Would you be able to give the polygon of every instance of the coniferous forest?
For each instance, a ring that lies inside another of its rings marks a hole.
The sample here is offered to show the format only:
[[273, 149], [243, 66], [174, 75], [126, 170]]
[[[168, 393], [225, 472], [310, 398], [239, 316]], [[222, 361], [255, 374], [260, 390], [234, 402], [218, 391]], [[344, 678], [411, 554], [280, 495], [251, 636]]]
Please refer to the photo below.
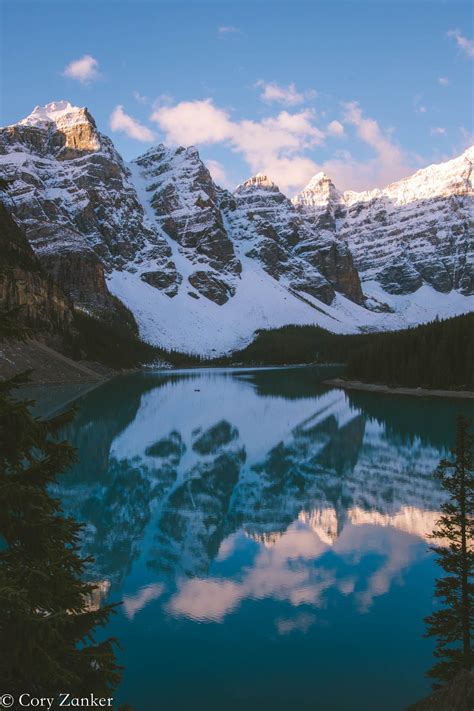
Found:
[[352, 352], [349, 357], [347, 367], [347, 376], [369, 382], [412, 387], [423, 387], [472, 390], [474, 386], [474, 313], [442, 321], [437, 321], [408, 330], [377, 335], [361, 348]]
[[258, 332], [254, 341], [250, 345], [226, 358], [219, 359], [212, 364], [273, 365], [308, 363], [321, 364], [330, 363], [345, 364], [347, 377], [365, 382], [402, 386], [453, 389], [474, 389], [474, 313], [448, 319], [436, 321], [401, 331], [352, 335], [337, 335], [314, 326], [288, 326], [283, 328]]

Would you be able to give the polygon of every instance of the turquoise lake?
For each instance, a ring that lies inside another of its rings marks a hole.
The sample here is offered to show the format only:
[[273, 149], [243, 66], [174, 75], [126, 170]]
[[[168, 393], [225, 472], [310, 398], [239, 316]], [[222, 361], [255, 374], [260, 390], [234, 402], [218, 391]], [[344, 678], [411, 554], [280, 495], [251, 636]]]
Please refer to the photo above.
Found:
[[[434, 581], [439, 572], [428, 546], [428, 536], [437, 520], [443, 493], [431, 473], [453, 442], [456, 413], [473, 413], [474, 406], [465, 401], [344, 392], [320, 384], [329, 371], [310, 367], [274, 370], [150, 372], [117, 378], [77, 398], [78, 415], [66, 434], [78, 450], [79, 461], [55, 488], [66, 511], [85, 523], [83, 549], [96, 559], [89, 577], [100, 583], [101, 599], [123, 603], [104, 633], [118, 637], [124, 676], [115, 698], [132, 706], [135, 711], [231, 711], [242, 710], [399, 711], [431, 691], [425, 674], [433, 662], [433, 642], [425, 638], [423, 618], [433, 610]], [[78, 393], [67, 387], [37, 391], [40, 411], [51, 412]]]

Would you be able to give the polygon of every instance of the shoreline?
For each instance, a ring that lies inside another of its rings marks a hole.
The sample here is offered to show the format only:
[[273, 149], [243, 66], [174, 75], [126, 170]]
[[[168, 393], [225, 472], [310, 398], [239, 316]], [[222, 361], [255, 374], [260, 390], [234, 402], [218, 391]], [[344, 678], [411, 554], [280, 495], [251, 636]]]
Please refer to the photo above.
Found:
[[148, 372], [179, 373], [193, 371], [211, 371], [220, 372], [232, 370], [233, 371], [253, 371], [257, 370], [262, 371], [275, 370], [304, 369], [308, 368], [341, 367], [340, 363], [299, 363], [297, 364], [257, 365], [243, 365], [239, 364], [223, 365], [214, 365], [172, 366], [159, 366], [155, 367], [147, 365], [138, 370], [141, 372]]
[[474, 399], [474, 392], [436, 389], [399, 387], [391, 387], [386, 385], [366, 383], [358, 381], [347, 381], [337, 378], [328, 380], [322, 381], [323, 385], [346, 390], [355, 390], [368, 392], [372, 392], [389, 395], [404, 395], [420, 397], [439, 397], [463, 399]]

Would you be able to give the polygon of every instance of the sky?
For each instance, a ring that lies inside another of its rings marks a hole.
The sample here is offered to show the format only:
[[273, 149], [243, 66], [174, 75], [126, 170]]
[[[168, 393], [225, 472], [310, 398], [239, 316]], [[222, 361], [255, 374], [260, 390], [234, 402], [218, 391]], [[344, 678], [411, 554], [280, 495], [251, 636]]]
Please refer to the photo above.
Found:
[[217, 183], [230, 188], [258, 172], [266, 173], [290, 196], [302, 188], [315, 173], [325, 171], [340, 189], [364, 190], [388, 184], [429, 164], [452, 158], [474, 142], [473, 95], [474, 36], [472, 3], [456, 0], [237, 0], [52, 0], [1, 0], [0, 125], [12, 124], [29, 114], [35, 106], [64, 99], [78, 106], [87, 106], [101, 131], [109, 135], [124, 158], [129, 161], [157, 143], [197, 146]]

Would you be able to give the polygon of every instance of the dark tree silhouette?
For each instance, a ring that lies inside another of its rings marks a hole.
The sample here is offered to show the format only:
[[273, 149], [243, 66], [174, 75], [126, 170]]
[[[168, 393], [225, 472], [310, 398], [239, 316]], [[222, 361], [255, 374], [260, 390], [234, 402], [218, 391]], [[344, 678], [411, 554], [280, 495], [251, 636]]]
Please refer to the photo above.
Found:
[[120, 670], [115, 659], [115, 639], [96, 642], [95, 629], [107, 623], [113, 606], [101, 606], [90, 604], [96, 587], [82, 580], [89, 560], [81, 557], [79, 550], [81, 526], [62, 512], [59, 501], [51, 496], [48, 489], [58, 475], [69, 468], [75, 457], [75, 451], [68, 443], [60, 440], [60, 431], [72, 418], [73, 412], [47, 419], [34, 418], [30, 411], [31, 401], [14, 399], [12, 389], [27, 381], [23, 375], [0, 383], [0, 674], [3, 690], [11, 694], [29, 692], [41, 696], [55, 696], [62, 691], [77, 696], [93, 693], [97, 696], [110, 697], [120, 678]]
[[441, 508], [443, 513], [431, 538], [441, 539], [445, 545], [432, 546], [445, 575], [436, 581], [435, 596], [444, 602], [444, 606], [426, 618], [428, 636], [437, 637], [437, 646], [434, 654], [440, 661], [429, 671], [429, 675], [442, 684], [435, 684], [435, 688], [452, 679], [462, 670], [471, 670], [473, 665], [472, 630], [474, 615], [474, 586], [473, 582], [474, 564], [474, 437], [470, 429], [472, 421], [460, 415], [457, 421], [456, 446], [452, 451], [452, 458], [441, 461], [435, 474], [449, 495], [449, 499]]
[[368, 382], [390, 384], [411, 387], [423, 387], [474, 390], [474, 313], [443, 320], [438, 320], [402, 331], [371, 334], [361, 343], [361, 347], [353, 348], [348, 352], [347, 377]]
[[[248, 346], [229, 355], [215, 358], [208, 365], [275, 365], [313, 363], [318, 364], [331, 363], [346, 364], [345, 377], [359, 381], [401, 386], [469, 390], [474, 390], [474, 312], [444, 320], [439, 320], [398, 331], [344, 335], [332, 333], [316, 326], [286, 326], [276, 329], [256, 331], [254, 339]], [[172, 364], [179, 365], [179, 359], [184, 359], [186, 355], [174, 353], [168, 358]]]

